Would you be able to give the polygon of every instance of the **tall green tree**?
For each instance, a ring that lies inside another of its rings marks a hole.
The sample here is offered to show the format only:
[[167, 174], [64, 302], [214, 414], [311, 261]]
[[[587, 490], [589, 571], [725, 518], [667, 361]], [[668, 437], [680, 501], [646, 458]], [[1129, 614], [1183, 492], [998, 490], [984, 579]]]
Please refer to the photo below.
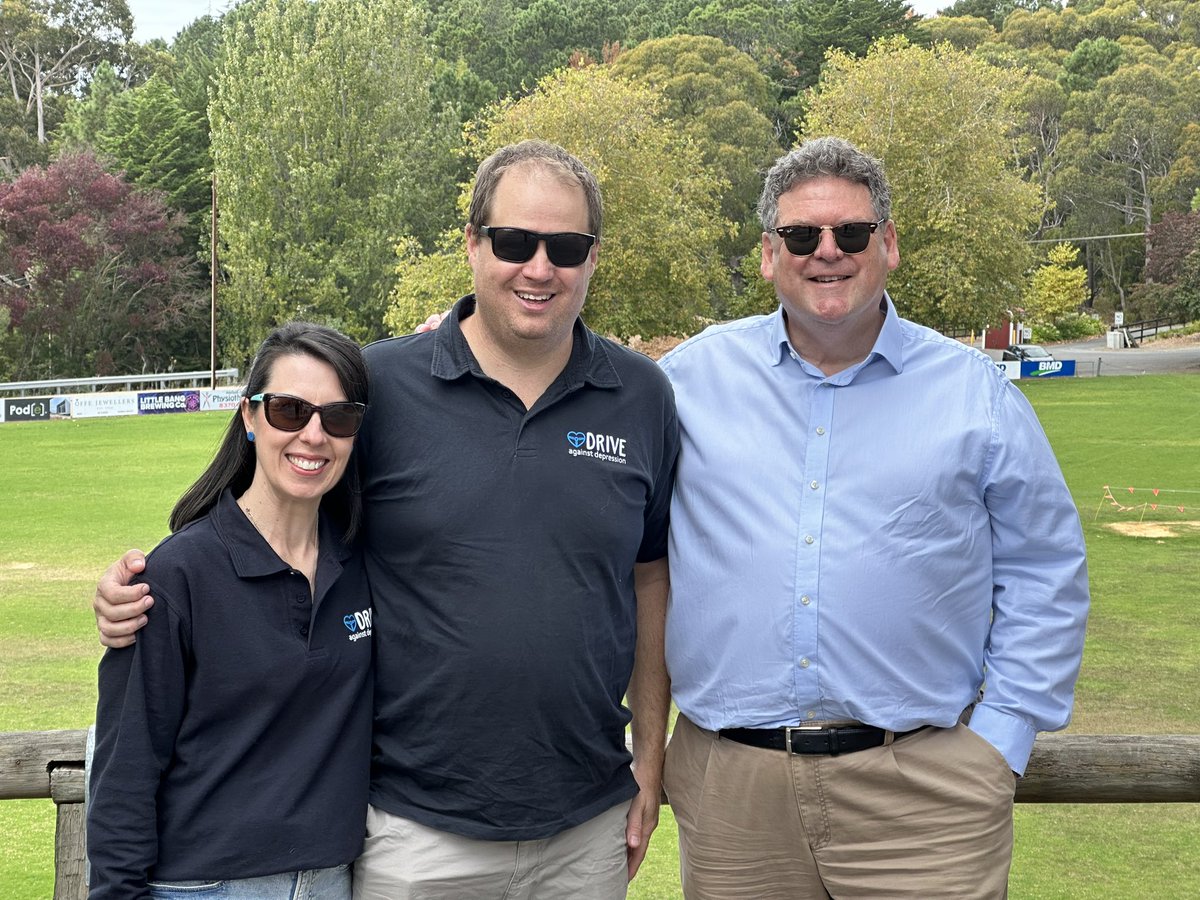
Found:
[[839, 52], [831, 53], [818, 88], [812, 93], [801, 136], [834, 134], [845, 137], [884, 161], [893, 192], [895, 222], [900, 238], [901, 264], [889, 279], [889, 289], [901, 311], [929, 325], [979, 326], [998, 321], [1003, 310], [1020, 300], [1032, 258], [1027, 240], [1037, 226], [1042, 207], [1038, 188], [1023, 180], [1013, 161], [1012, 138], [1018, 122], [1017, 103], [1021, 81], [1019, 73], [994, 68], [946, 45], [923, 50], [899, 38], [877, 43], [863, 60]]
[[995, 38], [996, 30], [988, 19], [978, 16], [950, 16], [941, 15], [921, 21], [914, 35], [914, 41], [926, 45], [941, 43], [947, 43], [959, 50], [972, 50], [981, 44]]
[[619, 76], [655, 89], [665, 97], [663, 111], [700, 150], [704, 166], [722, 174], [730, 184], [720, 200], [723, 217], [739, 224], [739, 231], [727, 249], [727, 255], [743, 255], [756, 243], [760, 231], [754, 211], [761, 185], [762, 174], [782, 151], [766, 113], [773, 107], [771, 85], [749, 56], [713, 37], [679, 34], [668, 38], [649, 40], [622, 54], [612, 63], [612, 71]]
[[222, 21], [206, 15], [199, 17], [179, 32], [170, 48], [172, 63], [163, 76], [172, 87], [180, 102], [185, 109], [205, 119], [215, 84], [216, 75], [224, 48], [222, 33]]
[[816, 84], [827, 50], [835, 49], [860, 58], [876, 40], [889, 36], [909, 35], [917, 25], [905, 0], [766, 0], [711, 0], [691, 12], [678, 31], [715, 36], [752, 56], [780, 93], [776, 117], [780, 135], [789, 134], [803, 113], [803, 91]]
[[[1172, 59], [1156, 53], [1148, 61], [1122, 66], [1097, 82], [1093, 90], [1073, 93], [1065, 117], [1064, 153], [1069, 161], [1054, 183], [1058, 204], [1069, 212], [1068, 227], [1079, 235], [1101, 235], [1118, 233], [1145, 234], [1164, 210], [1185, 210], [1192, 192], [1200, 185], [1200, 172], [1184, 163], [1189, 155], [1189, 125], [1200, 120], [1200, 74], [1186, 53]], [[1114, 307], [1127, 311], [1128, 290], [1137, 282], [1148, 244], [1134, 239], [1102, 242], [1090, 249], [1090, 269], [1102, 276], [1106, 291], [1111, 292]]]
[[[692, 333], [717, 314], [729, 296], [729, 277], [717, 248], [733, 227], [720, 215], [719, 200], [726, 183], [701, 163], [699, 150], [662, 114], [662, 95], [618, 77], [605, 67], [589, 66], [548, 75], [528, 97], [494, 106], [472, 132], [467, 149], [472, 159], [482, 159], [500, 146], [532, 137], [558, 143], [581, 158], [597, 175], [603, 194], [605, 211], [598, 270], [592, 278], [583, 315], [593, 329], [623, 337]], [[393, 294], [388, 326], [396, 333], [408, 332], [429, 313], [443, 309], [453, 297], [430, 295], [428, 284], [435, 283], [449, 289], [470, 283], [461, 233], [449, 235], [439, 253], [415, 255], [410, 247], [401, 247], [402, 278]], [[470, 184], [460, 199], [460, 210], [465, 210]]]
[[187, 218], [183, 240], [189, 252], [196, 253], [209, 218], [211, 165], [207, 116], [186, 107], [165, 74], [156, 74], [143, 84], [125, 89], [115, 71], [106, 62], [98, 68], [85, 97], [71, 104], [54, 142], [60, 150], [92, 149], [102, 154], [139, 187], [163, 191], [169, 204]]
[[186, 247], [195, 253], [209, 215], [211, 199], [210, 183], [212, 166], [209, 149], [207, 120], [186, 107], [166, 78], [155, 74], [144, 84], [123, 93], [113, 101], [105, 126], [97, 137], [96, 148], [114, 159], [130, 180], [142, 187], [162, 191], [171, 206], [185, 215], [188, 222], [184, 234]]
[[48, 97], [68, 91], [89, 74], [101, 60], [120, 61], [132, 34], [132, 19], [125, 0], [5, 0], [0, 7], [0, 64], [14, 99], [24, 100], [27, 111], [35, 110], [36, 134], [39, 144], [47, 141], [45, 105]]
[[229, 284], [224, 293], [221, 331], [224, 356], [234, 364], [244, 363], [265, 332], [280, 321], [297, 317], [329, 322], [363, 342], [382, 335], [385, 304], [394, 279], [394, 247], [406, 234], [426, 241], [444, 229], [454, 199], [436, 173], [457, 137], [457, 121], [446, 125], [432, 115], [430, 92], [433, 64], [422, 35], [422, 15], [409, 0], [380, 0], [367, 4], [352, 0], [264, 0], [253, 15], [238, 18], [229, 28], [211, 111], [212, 145], [219, 195], [222, 262]]
[[113, 66], [105, 60], [98, 66], [88, 84], [84, 95], [70, 103], [65, 112], [62, 125], [55, 133], [54, 142], [59, 149], [77, 149], [96, 146], [97, 137], [106, 126], [110, 109], [116, 98], [125, 90], [125, 86]]
[[[605, 47], [628, 40], [629, 30], [643, 27], [632, 23], [636, 5], [634, 0], [425, 0], [431, 11], [430, 40], [443, 60], [453, 66], [462, 60], [474, 76], [494, 86], [489, 102], [504, 96], [529, 92], [544, 75], [569, 64], [577, 53], [593, 61], [603, 59]], [[471, 116], [483, 107], [474, 108]]]
[[1034, 271], [1024, 297], [1025, 321], [1035, 325], [1051, 325], [1058, 320], [1077, 311], [1087, 301], [1087, 272], [1082, 266], [1077, 266], [1078, 251], [1072, 244], [1055, 244], [1047, 253], [1045, 263]]

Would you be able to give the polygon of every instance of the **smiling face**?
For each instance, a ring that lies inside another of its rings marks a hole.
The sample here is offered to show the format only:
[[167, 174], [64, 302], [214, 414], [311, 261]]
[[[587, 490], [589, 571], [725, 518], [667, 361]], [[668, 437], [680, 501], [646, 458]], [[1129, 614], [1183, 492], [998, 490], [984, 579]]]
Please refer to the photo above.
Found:
[[[474, 277], [476, 312], [463, 323], [464, 332], [477, 354], [484, 347], [512, 358], [570, 353], [573, 325], [584, 303], [590, 278], [596, 264], [597, 248], [593, 246], [582, 266], [560, 268], [549, 261], [544, 242], [539, 242], [535, 256], [523, 263], [506, 262], [494, 256], [489, 237], [478, 235], [469, 225], [466, 232], [468, 254]], [[583, 189], [562, 173], [533, 161], [509, 168], [498, 181], [485, 224], [494, 227], [513, 227], [540, 232], [589, 232], [587, 204]]]
[[[764, 277], [775, 284], [776, 293], [788, 317], [789, 335], [799, 350], [811, 342], [827, 343], [832, 335], [857, 344], [875, 340], [884, 319], [878, 312], [888, 273], [900, 262], [894, 225], [890, 220], [879, 226], [863, 253], [847, 254], [839, 249], [831, 232], [823, 230], [817, 250], [807, 258], [791, 255], [778, 235], [764, 231], [761, 271]], [[878, 220], [867, 186], [835, 177], [822, 177], [802, 181], [779, 197], [776, 226], [801, 225], [821, 226]]]
[[[254, 477], [249, 492], [268, 495], [271, 502], [281, 508], [298, 503], [307, 505], [319, 503], [321, 497], [338, 483], [344, 473], [355, 439], [331, 437], [323, 430], [320, 413], [315, 413], [300, 431], [289, 432], [276, 428], [267, 421], [263, 405], [243, 400], [242, 417], [247, 431], [254, 431], [256, 466]], [[289, 354], [278, 357], [274, 362], [263, 393], [287, 393], [317, 405], [348, 400], [334, 369], [327, 363], [305, 354]]]

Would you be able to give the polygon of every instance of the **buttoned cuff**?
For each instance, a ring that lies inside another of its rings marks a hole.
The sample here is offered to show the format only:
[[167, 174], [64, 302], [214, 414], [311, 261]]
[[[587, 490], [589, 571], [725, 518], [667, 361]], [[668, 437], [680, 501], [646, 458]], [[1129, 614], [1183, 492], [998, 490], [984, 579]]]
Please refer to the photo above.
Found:
[[973, 710], [968, 727], [989, 742], [1002, 754], [1012, 770], [1019, 776], [1023, 775], [1035, 741], [1037, 732], [1035, 728], [1024, 720], [981, 703]]

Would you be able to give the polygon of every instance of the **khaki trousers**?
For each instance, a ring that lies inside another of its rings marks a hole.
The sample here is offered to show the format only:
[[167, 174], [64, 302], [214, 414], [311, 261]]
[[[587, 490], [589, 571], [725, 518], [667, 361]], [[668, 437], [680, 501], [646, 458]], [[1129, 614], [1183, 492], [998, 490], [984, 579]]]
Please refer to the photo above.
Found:
[[624, 900], [627, 888], [625, 829], [629, 802], [625, 802], [588, 821], [548, 839], [527, 841], [495, 841], [474, 839], [434, 829], [370, 806], [367, 815], [367, 836], [362, 853], [354, 865], [353, 900], [593, 900]]
[[885, 746], [836, 756], [793, 754], [739, 744], [702, 729], [680, 715], [667, 750], [664, 782], [679, 828], [682, 882], [686, 900], [815, 900], [859, 898], [948, 898], [1005, 898], [1012, 851], [1012, 805], [1016, 779], [998, 750], [962, 724], [950, 729], [929, 728]]

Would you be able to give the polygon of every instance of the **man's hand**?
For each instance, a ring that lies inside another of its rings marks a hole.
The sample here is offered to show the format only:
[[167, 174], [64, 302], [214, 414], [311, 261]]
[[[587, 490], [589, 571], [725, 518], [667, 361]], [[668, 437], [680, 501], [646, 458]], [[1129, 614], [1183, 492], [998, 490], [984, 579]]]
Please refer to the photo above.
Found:
[[131, 579], [145, 569], [145, 557], [141, 550], [134, 549], [128, 551], [107, 569], [98, 584], [93, 603], [102, 645], [112, 648], [127, 647], [135, 642], [135, 632], [146, 624], [147, 619], [144, 614], [153, 604], [153, 600], [149, 595], [149, 587], [144, 584], [130, 585]]
[[[639, 782], [639, 792], [633, 800], [627, 817], [626, 837], [628, 878], [631, 882], [636, 875], [646, 855], [651, 836], [658, 824], [661, 804], [661, 783], [643, 785], [635, 769], [635, 777]], [[648, 777], [646, 781], [655, 781]]]
[[442, 312], [430, 314], [424, 322], [417, 325], [415, 329], [414, 333], [422, 333], [436, 330], [451, 311], [447, 310]]

